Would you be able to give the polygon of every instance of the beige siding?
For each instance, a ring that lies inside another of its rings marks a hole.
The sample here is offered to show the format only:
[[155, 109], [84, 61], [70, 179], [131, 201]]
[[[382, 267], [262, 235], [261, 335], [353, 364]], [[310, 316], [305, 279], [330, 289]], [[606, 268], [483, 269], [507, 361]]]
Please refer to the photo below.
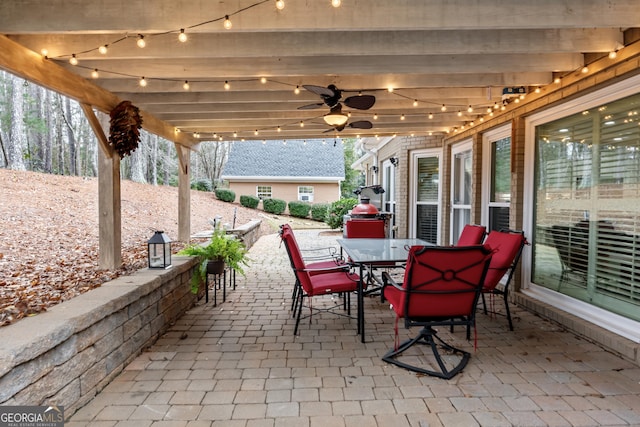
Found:
[[297, 183], [277, 182], [268, 182], [264, 181], [256, 182], [235, 182], [229, 181], [229, 188], [236, 193], [236, 202], [241, 195], [257, 195], [257, 186], [272, 186], [272, 198], [280, 199], [289, 202], [298, 200], [298, 186], [309, 186], [314, 188], [314, 196], [313, 203], [330, 203], [340, 199], [340, 187], [339, 183], [319, 183], [301, 182]]

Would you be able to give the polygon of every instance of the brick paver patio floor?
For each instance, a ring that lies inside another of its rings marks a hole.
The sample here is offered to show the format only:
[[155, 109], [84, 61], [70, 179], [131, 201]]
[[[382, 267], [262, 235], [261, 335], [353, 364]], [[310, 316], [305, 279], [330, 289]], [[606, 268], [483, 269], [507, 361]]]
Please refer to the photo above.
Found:
[[[298, 336], [292, 336], [294, 322], [289, 311], [293, 277], [284, 247], [280, 247], [277, 234], [261, 238], [250, 250], [252, 261], [246, 277], [238, 276], [237, 290], [229, 292], [227, 302], [216, 307], [203, 301], [182, 317], [156, 344], [143, 353], [90, 402], [72, 416], [66, 426], [143, 427], [291, 427], [564, 426], [640, 426], [640, 368], [553, 324], [514, 306], [515, 331], [509, 331], [505, 317], [477, 314], [477, 349], [467, 340], [461, 327], [452, 334], [447, 329], [439, 332], [446, 340], [473, 353], [463, 372], [449, 381], [416, 374], [385, 363], [380, 358], [394, 343], [394, 314], [377, 297], [366, 298], [367, 343], [361, 344], [354, 319], [319, 312], [302, 322]], [[295, 231], [301, 247], [335, 245], [336, 234], [310, 230]], [[418, 333], [404, 329], [401, 321], [398, 328], [402, 340]], [[317, 308], [327, 301], [315, 297], [313, 304]]]

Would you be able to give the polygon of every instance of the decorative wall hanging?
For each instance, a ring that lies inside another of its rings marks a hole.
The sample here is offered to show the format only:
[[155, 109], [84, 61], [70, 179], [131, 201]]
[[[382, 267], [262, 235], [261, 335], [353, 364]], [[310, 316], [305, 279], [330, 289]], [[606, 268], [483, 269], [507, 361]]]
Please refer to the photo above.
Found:
[[137, 149], [140, 138], [140, 129], [142, 126], [142, 118], [139, 112], [139, 108], [135, 106], [129, 101], [121, 101], [110, 113], [110, 130], [109, 143], [119, 155], [121, 159], [125, 156], [130, 154]]

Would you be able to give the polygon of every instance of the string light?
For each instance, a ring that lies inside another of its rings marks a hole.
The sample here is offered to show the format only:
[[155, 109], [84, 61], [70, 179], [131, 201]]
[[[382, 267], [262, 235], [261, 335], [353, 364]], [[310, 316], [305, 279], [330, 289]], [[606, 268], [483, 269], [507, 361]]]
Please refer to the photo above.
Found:
[[48, 55], [48, 50], [44, 48], [41, 51], [41, 55], [45, 57], [49, 56]]
[[457, 114], [458, 117], [461, 117], [462, 116], [462, 112], [459, 110]]
[[281, 132], [281, 128], [279, 125], [277, 128], [277, 132]]
[[260, 81], [262, 84], [266, 84], [267, 82], [267, 81], [266, 77], [261, 77]]
[[294, 90], [294, 94], [298, 95], [299, 93], [300, 95], [300, 90], [299, 85], [296, 85], [296, 88]]
[[376, 120], [378, 119], [378, 117], [377, 113], [374, 113], [373, 119]]
[[228, 81], [225, 81], [224, 84], [224, 89], [226, 90], [230, 90], [230, 85]]
[[394, 90], [393, 86], [389, 86], [387, 89], [389, 93], [392, 93]]
[[108, 45], [104, 44], [106, 45], [101, 45], [98, 49], [99, 53], [104, 55], [107, 54], [108, 50]]
[[139, 48], [144, 48], [146, 45], [146, 41], [144, 40], [144, 36], [140, 34], [138, 39], [136, 43]]
[[189, 90], [190, 88], [189, 82], [185, 80], [184, 84], [183, 85], [183, 89], [185, 90]]
[[76, 56], [76, 54], [72, 54], [71, 58], [69, 60], [70, 64], [75, 66], [76, 65], [78, 64], [78, 60]]
[[470, 105], [469, 104], [467, 111], [470, 113], [474, 112], [473, 111], [473, 107]]
[[254, 134], [256, 137], [259, 133], [257, 129], [254, 131]]
[[180, 32], [178, 36], [178, 40], [183, 43], [187, 41], [188, 39], [188, 38], [187, 34], [186, 34], [184, 29], [180, 29]]
[[279, 10], [283, 10], [285, 8], [285, 4], [284, 0], [276, 0], [275, 4], [277, 9]]
[[416, 98], [413, 102], [413, 106], [416, 107], [418, 106], [418, 102]]
[[443, 112], [446, 112], [447, 110], [447, 108], [445, 104], [443, 104], [441, 108], [442, 113]]
[[341, 0], [331, 0], [331, 3], [334, 8], [337, 8], [341, 6]]
[[91, 74], [91, 76], [93, 79], [97, 79], [99, 76], [98, 69], [94, 69]]
[[608, 56], [610, 60], [611, 59], [615, 59], [617, 56], [617, 52], [615, 51], [611, 51]]
[[403, 113], [400, 118], [400, 120], [405, 120], [405, 116]]
[[232, 25], [231, 20], [230, 20], [228, 15], [225, 15], [224, 23], [223, 24], [224, 28], [228, 30], [232, 28]]
[[302, 121], [300, 121], [300, 126], [301, 128], [304, 127], [304, 122]]
[[139, 85], [142, 87], [146, 87], [147, 86], [147, 82], [145, 78], [146, 77], [141, 77], [139, 81]]
[[584, 75], [585, 74], [589, 72], [589, 68], [586, 66], [584, 66], [581, 71]]
[[429, 113], [428, 116], [429, 119], [433, 119], [434, 116], [433, 113]]

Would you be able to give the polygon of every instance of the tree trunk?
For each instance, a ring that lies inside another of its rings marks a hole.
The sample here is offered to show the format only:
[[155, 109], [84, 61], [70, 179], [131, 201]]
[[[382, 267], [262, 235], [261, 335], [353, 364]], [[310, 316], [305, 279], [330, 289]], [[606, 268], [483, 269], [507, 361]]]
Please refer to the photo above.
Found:
[[24, 118], [24, 81], [16, 77], [12, 77], [12, 101], [13, 111], [11, 115], [10, 137], [8, 150], [9, 168], [16, 170], [26, 170], [23, 154], [23, 150], [25, 137]]
[[75, 176], [77, 175], [77, 142], [74, 129], [72, 124], [71, 101], [68, 97], [64, 97], [64, 108], [63, 117], [65, 121], [67, 128], [67, 137], [69, 148], [69, 174]]

